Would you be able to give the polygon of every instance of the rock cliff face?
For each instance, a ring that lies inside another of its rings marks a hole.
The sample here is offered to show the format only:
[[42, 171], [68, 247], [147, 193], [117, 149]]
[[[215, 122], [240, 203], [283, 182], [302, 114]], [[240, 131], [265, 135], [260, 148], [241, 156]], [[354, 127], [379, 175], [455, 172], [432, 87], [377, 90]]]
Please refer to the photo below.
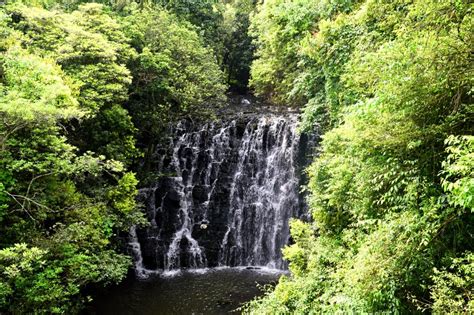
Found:
[[130, 244], [134, 253], [137, 276], [145, 276], [149, 273], [184, 268], [195, 268], [221, 266], [265, 266], [275, 268], [286, 268], [281, 256], [281, 248], [289, 242], [289, 229], [288, 222], [291, 217], [302, 217], [305, 213], [304, 201], [299, 191], [302, 170], [306, 162], [306, 154], [314, 143], [314, 138], [296, 133], [297, 115], [289, 113], [267, 114], [257, 113], [236, 116], [195, 128], [188, 122], [181, 122], [171, 133], [168, 145], [158, 149], [156, 153], [155, 173], [161, 175], [152, 187], [142, 189], [139, 198], [144, 205], [150, 224], [148, 228], [132, 230]]

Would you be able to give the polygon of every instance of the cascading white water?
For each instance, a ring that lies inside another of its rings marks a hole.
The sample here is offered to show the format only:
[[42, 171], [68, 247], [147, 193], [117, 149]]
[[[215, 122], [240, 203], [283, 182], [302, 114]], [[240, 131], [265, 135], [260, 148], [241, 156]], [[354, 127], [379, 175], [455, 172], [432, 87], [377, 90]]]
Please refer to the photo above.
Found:
[[135, 267], [138, 276], [144, 276], [152, 272], [167, 271], [182, 268], [198, 268], [218, 266], [265, 266], [273, 268], [285, 268], [280, 249], [289, 242], [289, 219], [301, 215], [299, 188], [300, 176], [297, 166], [301, 135], [296, 132], [297, 118], [296, 114], [261, 114], [208, 124], [195, 131], [183, 122], [173, 132], [168, 149], [161, 149], [158, 154], [162, 161], [157, 172], [165, 174], [153, 187], [141, 190], [140, 199], [144, 202], [151, 225], [143, 230], [132, 229], [130, 244], [135, 257]]
[[229, 220], [226, 232], [222, 241], [219, 256], [219, 265], [264, 265], [275, 268], [283, 268], [280, 250], [283, 245], [287, 243], [289, 237], [288, 224], [289, 218], [297, 215], [298, 206], [298, 180], [296, 173], [294, 160], [298, 143], [298, 137], [295, 131], [296, 117], [265, 116], [260, 118], [256, 124], [248, 123], [238, 153], [239, 159], [232, 183], [230, 195]]
[[171, 241], [166, 257], [166, 269], [175, 269], [180, 267], [180, 244], [184, 236], [189, 243], [188, 250], [190, 260], [188, 265], [192, 268], [196, 268], [205, 265], [206, 260], [205, 256], [198, 243], [192, 236], [193, 220], [190, 215], [192, 211], [193, 205], [192, 191], [194, 187], [193, 182], [194, 175], [197, 170], [197, 158], [191, 161], [190, 173], [185, 176], [184, 172], [189, 169], [182, 167], [182, 162], [186, 163], [188, 161], [182, 161], [179, 150], [184, 146], [189, 149], [195, 154], [200, 150], [199, 144], [201, 140], [201, 132], [195, 133], [185, 133], [180, 137], [173, 150], [173, 165], [177, 175], [173, 177], [180, 199], [180, 226], [179, 230], [175, 232]]

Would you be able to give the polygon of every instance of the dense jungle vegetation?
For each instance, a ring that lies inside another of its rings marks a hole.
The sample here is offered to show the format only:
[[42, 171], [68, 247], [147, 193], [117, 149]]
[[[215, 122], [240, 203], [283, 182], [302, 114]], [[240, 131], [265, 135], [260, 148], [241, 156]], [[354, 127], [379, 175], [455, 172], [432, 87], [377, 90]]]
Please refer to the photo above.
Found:
[[281, 279], [275, 290], [248, 306], [247, 311], [254, 314], [387, 313], [413, 313], [428, 311], [438, 314], [468, 314], [474, 312], [474, 109], [473, 103], [474, 59], [474, 4], [470, 1], [402, 0], [388, 1], [268, 0], [261, 4], [252, 19], [251, 31], [257, 46], [256, 59], [251, 68], [251, 84], [257, 92], [278, 103], [291, 103], [304, 107], [303, 130], [318, 124], [324, 132], [318, 155], [309, 169], [309, 201], [314, 222], [292, 221], [292, 234], [295, 244], [284, 249], [293, 276]]
[[6, 0], [0, 7], [0, 313], [78, 313], [91, 298], [89, 288], [120, 282], [126, 275], [132, 260], [124, 252], [123, 238], [131, 226], [147, 222], [135, 200], [138, 188], [149, 180], [147, 160], [170, 123], [186, 117], [196, 121], [214, 119], [216, 109], [225, 104], [227, 91], [252, 92], [272, 104], [302, 108], [301, 131], [319, 130], [323, 135], [317, 156], [308, 171], [308, 191], [312, 222], [292, 221], [292, 244], [283, 250], [292, 274], [283, 278], [263, 297], [244, 306], [243, 312], [255, 314], [385, 313], [474, 313], [474, 66], [474, 5], [469, 0], [265, 0], [257, 3], [251, 0], [206, 1], [202, 0], [106, 1], [99, 3], [76, 0]]
[[[250, 41], [245, 36], [251, 4], [241, 0], [215, 5], [205, 2], [164, 1], [154, 4], [150, 3], [118, 2], [114, 4], [86, 3], [79, 1], [7, 1], [0, 8], [0, 312], [17, 313], [76, 313], [90, 298], [86, 292], [92, 285], [106, 285], [124, 279], [132, 259], [124, 254], [121, 239], [132, 225], [146, 222], [135, 200], [139, 180], [146, 182], [146, 158], [171, 122], [184, 116], [195, 120], [212, 118], [214, 109], [223, 104], [228, 85], [237, 90], [245, 88], [249, 71]], [[244, 45], [247, 49], [234, 49], [233, 45]]]

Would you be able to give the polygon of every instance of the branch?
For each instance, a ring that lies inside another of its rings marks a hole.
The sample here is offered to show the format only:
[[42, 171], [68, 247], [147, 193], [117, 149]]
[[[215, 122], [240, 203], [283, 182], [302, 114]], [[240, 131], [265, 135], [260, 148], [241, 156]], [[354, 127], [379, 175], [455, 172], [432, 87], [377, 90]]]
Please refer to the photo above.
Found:
[[[23, 209], [26, 202], [28, 198], [29, 200], [28, 196], [30, 192], [33, 182], [38, 179], [42, 177], [48, 176], [58, 172], [50, 172], [48, 173], [43, 174], [33, 177], [31, 180], [28, 186], [26, 194], [24, 197], [24, 199], [22, 207]], [[32, 200], [31, 198], [30, 200]]]
[[21, 210], [28, 214], [28, 215], [33, 221], [37, 221], [24, 207], [24, 205], [18, 201], [17, 197], [21, 197], [21, 196], [10, 194], [9, 192], [5, 191], [5, 193], [11, 197], [21, 208], [20, 210]]
[[25, 122], [24, 124], [20, 124], [16, 126], [10, 131], [6, 131], [2, 136], [0, 139], [0, 141], [1, 151], [5, 151], [6, 142], [9, 137], [10, 136], [17, 131], [23, 128], [27, 125]]

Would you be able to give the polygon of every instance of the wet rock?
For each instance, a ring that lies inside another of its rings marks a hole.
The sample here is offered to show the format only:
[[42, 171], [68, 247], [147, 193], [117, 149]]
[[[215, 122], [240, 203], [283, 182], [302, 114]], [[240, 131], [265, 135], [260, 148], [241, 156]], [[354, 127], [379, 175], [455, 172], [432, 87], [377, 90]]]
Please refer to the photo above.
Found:
[[148, 220], [152, 223], [150, 227], [137, 230], [137, 241], [141, 246], [142, 264], [148, 269], [215, 266], [220, 265], [271, 265], [278, 268], [286, 268], [281, 256], [281, 249], [289, 240], [289, 229], [288, 222], [291, 217], [301, 217], [304, 213], [304, 203], [299, 192], [302, 171], [307, 160], [301, 157], [300, 142], [307, 148], [311, 142], [308, 137], [303, 138], [296, 132], [297, 116], [288, 114], [238, 114], [231, 119], [194, 127], [190, 122], [183, 122], [175, 128], [169, 144], [157, 149], [156, 158], [162, 162], [151, 163], [158, 168], [153, 171], [161, 175], [151, 187], [143, 190], [140, 201], [145, 205]]
[[204, 186], [200, 185], [195, 185], [192, 191], [192, 196], [194, 200], [200, 203], [207, 201], [207, 191]]

